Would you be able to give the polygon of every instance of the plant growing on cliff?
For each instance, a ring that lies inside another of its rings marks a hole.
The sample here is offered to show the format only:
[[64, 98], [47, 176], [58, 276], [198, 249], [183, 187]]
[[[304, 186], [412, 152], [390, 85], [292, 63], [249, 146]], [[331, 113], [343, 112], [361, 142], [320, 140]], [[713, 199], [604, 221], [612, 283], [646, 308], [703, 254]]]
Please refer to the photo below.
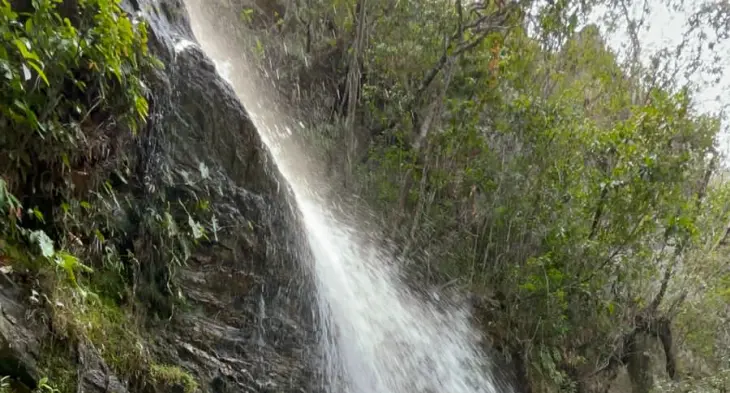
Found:
[[37, 387], [34, 392], [37, 393], [60, 393], [59, 390], [54, 387], [51, 383], [47, 377], [42, 377], [38, 382]]
[[[3, 263], [30, 270], [34, 275], [50, 268], [60, 272], [56, 279], [40, 280], [42, 294], [36, 300], [47, 300], [53, 334], [71, 342], [88, 340], [98, 347], [105, 360], [123, 376], [136, 374], [146, 364], [139, 350], [127, 311], [116, 305], [126, 291], [116, 283], [125, 281], [125, 272], [120, 267], [127, 251], [120, 247], [126, 227], [120, 212], [127, 201], [120, 200], [114, 189], [116, 184], [125, 184], [130, 164], [124, 150], [144, 128], [149, 110], [144, 75], [161, 64], [148, 53], [146, 25], [126, 15], [116, 0], [38, 0], [23, 2], [0, 1], [0, 168], [0, 257]], [[58, 377], [66, 380], [66, 370], [50, 367]], [[63, 389], [75, 390], [68, 382]], [[117, 275], [110, 281], [110, 273]]]
[[[119, 139], [118, 132], [136, 132], [145, 121], [148, 109], [140, 71], [156, 63], [147, 53], [145, 26], [124, 16], [116, 1], [107, 0], [86, 0], [73, 3], [73, 7], [59, 7], [63, 2], [59, 0], [35, 0], [30, 9], [14, 10], [8, 0], [0, 2], [0, 85], [0, 166], [3, 176], [2, 193], [7, 215], [3, 214], [3, 234], [8, 248], [14, 243], [29, 241], [41, 247], [39, 255], [54, 261], [69, 274], [70, 279], [75, 282], [74, 270], [81, 265], [75, 257], [63, 251], [56, 252], [50, 237], [56, 236], [62, 250], [68, 241], [65, 234], [59, 232], [58, 221], [53, 219], [60, 201], [69, 201], [90, 187], [87, 170], [96, 163], [107, 158], [113, 146], [109, 140]], [[20, 204], [34, 206], [26, 218]]]
[[184, 393], [195, 393], [198, 389], [198, 384], [194, 377], [180, 367], [168, 365], [154, 364], [151, 367], [150, 371], [153, 381], [164, 389], [172, 389], [176, 387], [180, 387]]

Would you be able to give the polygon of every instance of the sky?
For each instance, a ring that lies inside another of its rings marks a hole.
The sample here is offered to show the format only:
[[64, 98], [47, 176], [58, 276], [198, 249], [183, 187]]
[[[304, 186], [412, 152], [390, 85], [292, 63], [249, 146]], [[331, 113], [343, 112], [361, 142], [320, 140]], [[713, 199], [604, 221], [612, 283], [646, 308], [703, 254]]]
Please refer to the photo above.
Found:
[[[688, 28], [687, 23], [690, 12], [675, 11], [666, 6], [663, 0], [648, 0], [651, 9], [645, 25], [639, 36], [642, 46], [642, 58], [648, 64], [650, 55], [663, 48], [674, 48], [679, 44]], [[722, 63], [727, 64], [728, 71], [724, 73], [719, 84], [714, 82], [706, 74], [698, 73], [689, 78], [694, 82], [699, 82], [703, 85], [696, 96], [697, 108], [700, 112], [709, 113], [717, 113], [730, 107], [730, 42], [726, 41], [714, 47], [712, 51], [706, 50], [703, 57], [707, 64], [711, 64], [713, 55], [721, 54]], [[630, 46], [630, 38], [626, 31], [623, 29], [616, 33], [607, 35], [608, 45], [619, 54], [625, 53]], [[719, 139], [721, 151], [726, 154], [725, 165], [730, 165], [730, 124], [726, 121], [723, 125], [723, 131]], [[638, 18], [641, 14], [641, 1], [631, 1], [634, 3], [633, 16]], [[686, 2], [691, 6], [698, 7], [702, 0], [690, 0]], [[598, 9], [592, 18], [600, 17], [606, 9]], [[696, 45], [699, 41], [695, 38], [689, 42]], [[710, 37], [714, 37], [714, 33], [709, 33]]]

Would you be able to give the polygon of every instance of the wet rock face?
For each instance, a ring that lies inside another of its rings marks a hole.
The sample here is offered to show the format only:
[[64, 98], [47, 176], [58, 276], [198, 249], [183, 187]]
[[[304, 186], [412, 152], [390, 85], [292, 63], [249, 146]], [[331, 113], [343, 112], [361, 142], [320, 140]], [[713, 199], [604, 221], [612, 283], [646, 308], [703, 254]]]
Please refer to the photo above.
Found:
[[[175, 276], [162, 279], [175, 282], [174, 292], [162, 296], [184, 299], [182, 307], [176, 302], [163, 322], [155, 322], [148, 348], [161, 363], [178, 365], [194, 375], [204, 392], [308, 392], [317, 390], [313, 362], [314, 339], [311, 296], [313, 292], [299, 266], [298, 217], [289, 204], [289, 192], [245, 111], [229, 85], [217, 74], [214, 64], [195, 43], [184, 4], [179, 0], [122, 0], [122, 7], [129, 13], [148, 22], [150, 51], [164, 63], [164, 69], [151, 72], [145, 79], [150, 95], [150, 120], [129, 153], [136, 161], [136, 173], [131, 181], [141, 186], [129, 192], [137, 199], [152, 198], [162, 195], [194, 201], [200, 194], [209, 199], [220, 229], [213, 240], [195, 250], [187, 265], [175, 270]], [[25, 324], [28, 309], [27, 294], [0, 279], [0, 373], [16, 375], [26, 386], [33, 387], [40, 377], [36, 365], [39, 355], [40, 333]], [[116, 378], [93, 347], [76, 348], [79, 367], [79, 393], [125, 392], [137, 390]], [[185, 173], [201, 173], [205, 167], [207, 182], [179, 184]], [[140, 232], [133, 241], [135, 250], [149, 246], [149, 237]]]
[[35, 365], [39, 355], [40, 344], [39, 339], [25, 323], [25, 317], [26, 309], [22, 300], [22, 291], [2, 273], [0, 273], [0, 376], [9, 375], [15, 375], [18, 381], [32, 388], [40, 375]]
[[[43, 335], [46, 331], [35, 323], [31, 315], [34, 311], [24, 289], [13, 283], [3, 271], [0, 275], [0, 376], [13, 376], [16, 382], [22, 384], [21, 389], [35, 389], [39, 380], [43, 376], [37, 366], [41, 356], [40, 346]], [[80, 345], [77, 349], [78, 375], [77, 393], [128, 393], [127, 388], [117, 377], [110, 373], [108, 368], [95, 348], [84, 345]]]
[[179, 0], [152, 1], [138, 0], [128, 3], [150, 23], [150, 48], [165, 64], [165, 70], [151, 76], [152, 106], [155, 114], [146, 141], [146, 154], [149, 162], [144, 172], [148, 192], [175, 191], [175, 185], [167, 176], [174, 171], [197, 172], [201, 164], [208, 168], [215, 190], [208, 190], [221, 227], [217, 241], [200, 248], [177, 277], [186, 303], [185, 310], [174, 311], [167, 330], [159, 337], [155, 347], [161, 357], [193, 372], [206, 390], [214, 392], [297, 392], [313, 390], [312, 352], [314, 348], [309, 290], [297, 261], [297, 218], [288, 204], [288, 192], [255, 129], [231, 88], [217, 73], [214, 65], [194, 42], [184, 6]]
[[80, 366], [78, 369], [78, 380], [77, 393], [95, 393], [99, 392], [112, 393], [128, 393], [127, 387], [116, 376], [111, 373], [98, 352], [94, 347], [82, 343], [77, 349], [78, 361]]

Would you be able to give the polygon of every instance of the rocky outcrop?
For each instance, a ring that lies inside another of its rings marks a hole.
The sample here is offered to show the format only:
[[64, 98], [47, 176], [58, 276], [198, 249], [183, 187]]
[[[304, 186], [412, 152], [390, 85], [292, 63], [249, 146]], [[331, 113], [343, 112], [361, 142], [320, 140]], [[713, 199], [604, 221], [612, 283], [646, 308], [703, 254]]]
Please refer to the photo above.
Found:
[[[4, 270], [0, 275], [0, 375], [7, 376], [13, 376], [15, 381], [26, 388], [35, 389], [42, 375], [37, 365], [41, 357], [41, 343], [44, 331], [41, 327], [34, 323], [31, 298], [27, 297], [24, 289], [12, 282]], [[127, 389], [116, 376], [109, 372], [109, 368], [101, 358], [95, 348], [84, 345], [80, 345], [78, 349], [78, 393], [106, 392], [111, 393], [126, 393]]]
[[127, 393], [128, 389], [117, 376], [112, 373], [107, 365], [102, 359], [96, 348], [85, 343], [81, 343], [77, 348], [78, 360], [78, 370], [77, 393], [93, 393], [97, 392], [116, 393]]
[[[204, 392], [298, 392], [315, 390], [312, 320], [310, 290], [297, 262], [301, 250], [298, 246], [297, 215], [289, 204], [289, 192], [246, 113], [230, 87], [217, 73], [214, 65], [194, 42], [184, 4], [178, 0], [123, 0], [124, 10], [149, 23], [149, 48], [165, 67], [148, 75], [146, 81], [150, 91], [150, 119], [129, 153], [135, 160], [134, 186], [124, 190], [135, 200], [165, 196], [169, 199], [209, 200], [219, 229], [193, 252], [187, 264], [172, 271], [161, 269], [159, 261], [141, 261], [137, 275], [159, 291], [143, 300], [157, 303], [160, 319], [151, 326], [149, 349], [161, 362], [180, 366], [192, 374]], [[36, 366], [42, 329], [33, 326], [26, 317], [31, 307], [26, 290], [16, 286], [1, 273], [3, 280], [0, 289], [0, 374], [13, 376], [32, 389], [41, 377]], [[147, 386], [130, 385], [116, 377], [92, 346], [84, 344], [76, 348], [79, 393], [124, 392], [151, 388]], [[154, 246], [150, 234], [130, 228], [129, 243], [136, 256], [153, 255]]]
[[155, 76], [151, 85], [157, 115], [148, 134], [149, 164], [144, 174], [148, 190], [163, 189], [167, 192], [182, 192], [168, 174], [183, 171], [196, 174], [203, 164], [211, 180], [198, 191], [210, 196], [221, 230], [216, 234], [217, 240], [199, 248], [176, 278], [187, 305], [185, 311], [174, 312], [155, 346], [161, 357], [192, 371], [209, 392], [291, 392], [310, 391], [315, 380], [311, 366], [313, 342], [311, 312], [307, 286], [297, 262], [297, 216], [289, 205], [288, 191], [257, 133], [231, 88], [217, 73], [214, 65], [194, 42], [184, 6], [179, 0], [155, 1], [139, 1], [131, 5], [151, 24], [150, 47], [166, 66], [165, 70]]
[[40, 340], [26, 324], [26, 309], [22, 301], [22, 290], [10, 280], [3, 271], [0, 275], [0, 375], [15, 375], [16, 379], [28, 386], [34, 387], [39, 375], [36, 364], [40, 351]]

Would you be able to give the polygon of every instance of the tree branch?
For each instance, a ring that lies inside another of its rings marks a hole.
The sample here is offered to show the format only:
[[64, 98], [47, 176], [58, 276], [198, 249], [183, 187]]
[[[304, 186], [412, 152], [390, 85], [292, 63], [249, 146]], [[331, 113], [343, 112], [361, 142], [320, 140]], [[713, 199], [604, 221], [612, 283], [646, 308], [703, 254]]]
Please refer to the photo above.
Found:
[[[519, 11], [518, 3], [512, 3], [510, 6], [502, 8], [496, 12], [485, 16], [481, 16], [478, 20], [465, 26], [463, 24], [463, 12], [461, 2], [457, 0], [457, 13], [459, 20], [457, 28], [454, 34], [447, 40], [443, 54], [425, 75], [412, 96], [413, 97], [405, 106], [405, 113], [411, 113], [419, 106], [425, 92], [431, 85], [436, 78], [443, 70], [450, 58], [455, 58], [460, 56], [479, 45], [490, 34], [496, 31], [507, 29], [504, 25], [512, 14]], [[400, 120], [396, 119], [391, 121], [384, 126], [373, 130], [372, 135], [377, 136], [395, 127], [399, 124]], [[467, 29], [476, 30], [480, 33], [475, 37], [467, 42], [463, 42], [464, 34]]]

